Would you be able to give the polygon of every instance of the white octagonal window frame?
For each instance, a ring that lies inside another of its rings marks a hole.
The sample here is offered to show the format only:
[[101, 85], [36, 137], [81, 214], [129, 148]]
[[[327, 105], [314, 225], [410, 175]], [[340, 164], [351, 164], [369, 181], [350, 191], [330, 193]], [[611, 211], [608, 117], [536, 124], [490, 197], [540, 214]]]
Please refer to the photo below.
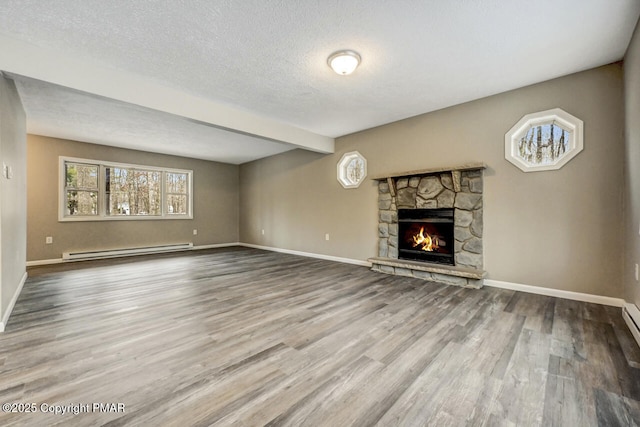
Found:
[[352, 151], [344, 154], [337, 165], [337, 179], [344, 188], [357, 188], [365, 180], [367, 173], [367, 160], [357, 151]]
[[[583, 150], [583, 121], [559, 108], [528, 114], [523, 117], [505, 134], [505, 158], [524, 172], [555, 170], [559, 169], [567, 163]], [[561, 131], [561, 138], [566, 137], [567, 141], [563, 144], [566, 148], [563, 153], [559, 152], [561, 148], [558, 144], [558, 154], [552, 153], [554, 144], [549, 151], [549, 145], [544, 145], [545, 155], [532, 160], [523, 157], [521, 148], [530, 129], [537, 127], [553, 125]]]

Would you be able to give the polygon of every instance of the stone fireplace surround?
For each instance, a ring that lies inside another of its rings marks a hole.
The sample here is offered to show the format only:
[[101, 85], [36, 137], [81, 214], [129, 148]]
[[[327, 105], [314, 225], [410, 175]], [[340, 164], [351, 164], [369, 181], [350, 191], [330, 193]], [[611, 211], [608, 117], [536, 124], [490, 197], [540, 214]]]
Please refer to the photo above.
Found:
[[[483, 170], [487, 167], [482, 162], [453, 167], [428, 169], [377, 176], [372, 177], [378, 182], [378, 257], [370, 258], [373, 270], [378, 272], [419, 278], [424, 280], [474, 288], [481, 288], [486, 273], [483, 269]], [[455, 266], [398, 259], [398, 212], [400, 208], [417, 209], [454, 208], [454, 252]]]

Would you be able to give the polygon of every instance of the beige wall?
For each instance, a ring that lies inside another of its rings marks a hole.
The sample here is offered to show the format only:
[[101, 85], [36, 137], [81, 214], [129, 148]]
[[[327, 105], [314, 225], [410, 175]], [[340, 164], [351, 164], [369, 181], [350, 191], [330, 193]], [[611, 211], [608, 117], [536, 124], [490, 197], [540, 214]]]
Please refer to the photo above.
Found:
[[[238, 242], [238, 166], [213, 162], [117, 148], [33, 135], [27, 135], [28, 180], [27, 237], [28, 246], [27, 257], [29, 261], [61, 258], [63, 252], [69, 251], [119, 248], [172, 243], [193, 242], [194, 246]], [[93, 222], [58, 222], [58, 172], [59, 156], [64, 156], [163, 167], [193, 170], [194, 190], [194, 220], [97, 221]], [[53, 236], [53, 244], [45, 244], [45, 236]], [[198, 234], [194, 237], [192, 229], [198, 229]]]
[[640, 262], [640, 235], [638, 231], [640, 227], [640, 24], [636, 27], [635, 32], [626, 54], [624, 62], [625, 110], [625, 138], [626, 142], [625, 165], [625, 227], [624, 231], [625, 239], [625, 261], [623, 278], [625, 290], [625, 299], [640, 306], [640, 283], [635, 280], [635, 264]]
[[[325, 156], [298, 150], [245, 164], [240, 167], [240, 237], [242, 242], [363, 260], [377, 254], [377, 194], [374, 182], [368, 180], [357, 189], [344, 190], [336, 180], [336, 163], [345, 152], [357, 150], [368, 159], [369, 175], [483, 161], [488, 165], [485, 175], [485, 241], [485, 266], [490, 279], [613, 297], [622, 297], [621, 275], [623, 155], [623, 77], [620, 63], [602, 67], [405, 120], [340, 138], [336, 142], [336, 154]], [[559, 107], [585, 121], [584, 151], [558, 171], [525, 173], [504, 160], [504, 135], [524, 114]], [[325, 241], [325, 233], [330, 233], [330, 241]]]
[[26, 219], [24, 214], [26, 206], [26, 118], [14, 81], [4, 78], [0, 72], [0, 156], [2, 163], [11, 167], [14, 175], [10, 180], [0, 174], [0, 321], [5, 320], [8, 307], [14, 297], [26, 271], [25, 263], [26, 253]]

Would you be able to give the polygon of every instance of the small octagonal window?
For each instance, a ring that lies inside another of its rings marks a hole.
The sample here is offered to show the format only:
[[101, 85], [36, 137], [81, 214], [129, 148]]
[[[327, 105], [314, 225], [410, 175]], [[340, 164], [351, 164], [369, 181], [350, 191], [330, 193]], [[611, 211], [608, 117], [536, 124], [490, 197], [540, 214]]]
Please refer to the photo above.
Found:
[[561, 109], [557, 108], [549, 110], [526, 115], [505, 134], [505, 158], [519, 168], [525, 172], [552, 170], [559, 169], [580, 152], [583, 148], [583, 121]]
[[337, 178], [338, 180], [344, 188], [357, 188], [362, 182], [366, 176], [367, 172], [367, 161], [359, 152], [355, 151], [353, 152], [345, 153], [342, 157], [337, 166]]

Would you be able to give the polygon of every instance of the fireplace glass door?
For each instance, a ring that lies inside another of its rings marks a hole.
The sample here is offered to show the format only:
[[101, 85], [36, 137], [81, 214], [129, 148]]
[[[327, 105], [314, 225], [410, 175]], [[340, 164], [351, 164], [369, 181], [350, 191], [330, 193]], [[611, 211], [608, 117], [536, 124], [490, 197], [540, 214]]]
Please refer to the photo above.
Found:
[[400, 259], [414, 260], [451, 265], [455, 265], [454, 254], [454, 209], [399, 209], [398, 214], [399, 227], [398, 244], [398, 255]]

